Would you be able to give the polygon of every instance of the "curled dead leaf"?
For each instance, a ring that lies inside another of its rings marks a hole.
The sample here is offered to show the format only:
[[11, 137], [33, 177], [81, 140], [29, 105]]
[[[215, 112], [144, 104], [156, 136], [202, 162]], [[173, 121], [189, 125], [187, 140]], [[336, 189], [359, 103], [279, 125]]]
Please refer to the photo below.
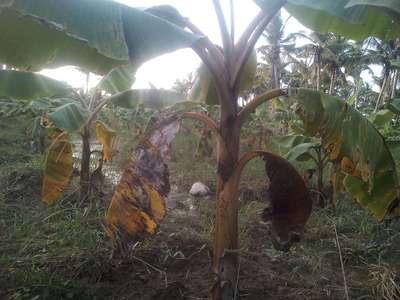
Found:
[[339, 156], [341, 151], [342, 144], [343, 142], [341, 137], [336, 135], [330, 143], [328, 140], [326, 149], [329, 154], [329, 159], [332, 161], [336, 160]]
[[112, 159], [114, 146], [116, 137], [116, 132], [104, 123], [100, 121], [96, 121], [95, 127], [96, 131], [96, 136], [100, 143], [102, 144], [103, 148], [103, 159], [104, 161], [108, 161]]
[[355, 172], [356, 168], [356, 166], [349, 157], [345, 156], [346, 157], [343, 157], [340, 163], [340, 167], [343, 171], [347, 173], [352, 174]]
[[43, 115], [40, 119], [40, 125], [46, 128], [50, 128], [54, 126], [53, 125], [51, 121], [50, 120], [46, 114], [44, 117]]
[[298, 242], [305, 225], [311, 213], [312, 206], [312, 202], [310, 198], [304, 181], [301, 176], [289, 162], [281, 157], [271, 153], [266, 152], [263, 157], [266, 162], [266, 172], [270, 180], [269, 191], [269, 197], [271, 201], [271, 206], [266, 208], [262, 214], [262, 219], [266, 222], [270, 223], [271, 227], [273, 244], [276, 249], [287, 251], [294, 242]]

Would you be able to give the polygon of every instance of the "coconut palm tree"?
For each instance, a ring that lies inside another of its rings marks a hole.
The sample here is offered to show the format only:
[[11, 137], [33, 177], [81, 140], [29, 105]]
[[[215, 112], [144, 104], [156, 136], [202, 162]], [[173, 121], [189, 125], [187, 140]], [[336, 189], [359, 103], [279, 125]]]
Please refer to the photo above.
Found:
[[376, 38], [370, 38], [366, 41], [367, 45], [367, 49], [368, 53], [371, 58], [371, 62], [378, 64], [382, 66], [381, 78], [378, 80], [380, 87], [380, 92], [376, 101], [375, 110], [373, 111], [377, 111], [382, 103], [385, 99], [391, 99], [395, 97], [398, 78], [398, 61], [400, 57], [400, 40], [398, 39], [388, 41], [384, 42]]

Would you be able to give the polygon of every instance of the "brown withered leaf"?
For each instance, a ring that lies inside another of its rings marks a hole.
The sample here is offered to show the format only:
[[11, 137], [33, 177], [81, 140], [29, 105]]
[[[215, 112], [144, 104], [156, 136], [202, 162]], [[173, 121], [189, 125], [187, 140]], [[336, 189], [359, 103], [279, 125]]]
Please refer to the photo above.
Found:
[[263, 158], [266, 162], [266, 172], [270, 180], [268, 195], [271, 201], [271, 206], [266, 208], [262, 214], [263, 221], [268, 222], [271, 226], [272, 239], [274, 247], [279, 250], [287, 251], [294, 242], [298, 242], [304, 227], [310, 215], [312, 207], [312, 202], [310, 198], [304, 181], [301, 176], [289, 162], [281, 157], [271, 153], [266, 153]]
[[171, 117], [157, 124], [154, 129], [149, 132], [142, 141], [131, 154], [128, 165], [124, 171], [111, 201], [107, 214], [107, 233], [115, 242], [125, 244], [155, 233], [159, 222], [164, 218], [166, 212], [165, 199], [170, 190], [169, 179], [169, 172], [166, 162], [170, 159], [169, 152], [171, 142], [180, 128], [180, 119], [177, 117]]

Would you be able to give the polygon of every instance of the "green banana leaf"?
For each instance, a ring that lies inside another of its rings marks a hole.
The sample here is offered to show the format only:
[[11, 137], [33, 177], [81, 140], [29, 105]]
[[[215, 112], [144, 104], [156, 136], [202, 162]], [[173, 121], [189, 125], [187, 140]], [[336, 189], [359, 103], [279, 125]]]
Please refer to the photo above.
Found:
[[[370, 36], [375, 36], [385, 40], [397, 38], [400, 34], [400, 19], [398, 16], [398, 2], [386, 0], [381, 1], [363, 0], [331, 0], [327, 1], [315, 0], [287, 0], [285, 9], [305, 26], [313, 30], [321, 33], [328, 32], [333, 32], [352, 39], [358, 40], [362, 40]], [[256, 0], [256, 3], [267, 10], [269, 5], [271, 5], [270, 0]]]
[[382, 220], [397, 200], [399, 195], [398, 186], [398, 180], [395, 163], [386, 143], [381, 135], [367, 119], [341, 99], [311, 90], [300, 89], [290, 91], [292, 98], [296, 100], [298, 105], [296, 112], [302, 120], [307, 133], [320, 137], [323, 148], [329, 153], [329, 158], [344, 174], [343, 185], [346, 191], [350, 193], [363, 208], [367, 209], [377, 220]]
[[[104, 76], [113, 68], [130, 63], [134, 64], [136, 68], [143, 62], [159, 55], [185, 47], [189, 47], [201, 37], [191, 34], [176, 24], [183, 24], [183, 19], [176, 10], [169, 6], [159, 6], [153, 9], [147, 10], [133, 8], [114, 1], [100, 0], [1, 0], [0, 5], [0, 50], [0, 63], [10, 65], [24, 70], [35, 71], [45, 68], [69, 65], [79, 66], [87, 70]], [[174, 16], [166, 21], [161, 17]]]
[[395, 60], [390, 60], [390, 64], [391, 66], [396, 68], [400, 68], [400, 59], [393, 59]]
[[268, 143], [267, 145], [267, 149], [272, 152], [284, 157], [287, 155], [290, 150], [298, 145], [306, 143], [317, 143], [318, 141], [317, 139], [310, 137], [309, 137], [302, 135], [288, 135], [284, 136], [274, 136], [270, 138]]
[[388, 138], [386, 141], [386, 142], [391, 153], [396, 163], [397, 170], [399, 170], [400, 164], [400, 139], [399, 137], [395, 137], [393, 138]]
[[398, 114], [400, 113], [400, 98], [395, 98], [391, 100], [386, 106], [386, 108], [393, 112], [393, 113]]
[[42, 75], [29, 72], [24, 72], [12, 70], [0, 70], [0, 98], [5, 98], [29, 100], [44, 97], [66, 96], [72, 92], [72, 88], [67, 84]]
[[371, 114], [370, 113], [369, 119], [374, 126], [378, 127], [382, 127], [389, 123], [394, 117], [396, 115], [391, 110], [387, 109], [383, 109], [381, 110], [380, 110]]
[[395, 0], [350, 0], [346, 7], [352, 7], [360, 5], [363, 5], [375, 7], [383, 9], [394, 12], [395, 13], [400, 14], [400, 2]]
[[303, 143], [297, 145], [290, 150], [285, 156], [285, 158], [289, 161], [296, 161], [294, 160], [301, 161], [306, 161], [312, 158], [311, 151], [314, 148], [318, 147], [318, 143]]
[[177, 93], [173, 91], [161, 89], [132, 89], [114, 95], [109, 98], [109, 103], [118, 106], [131, 109], [136, 108], [139, 106], [143, 106], [146, 108], [155, 109], [159, 109], [176, 104], [184, 100], [184, 96]]
[[49, 120], [53, 123], [56, 128], [62, 129], [70, 133], [79, 130], [87, 121], [89, 116], [89, 112], [85, 109], [75, 103], [68, 103], [58, 108], [54, 111], [48, 114]]
[[130, 89], [133, 84], [135, 80], [135, 72], [134, 68], [130, 65], [125, 65], [123, 66], [117, 67], [112, 70], [106, 75], [103, 77], [97, 86], [97, 89], [100, 90], [106, 91], [107, 93], [114, 94]]

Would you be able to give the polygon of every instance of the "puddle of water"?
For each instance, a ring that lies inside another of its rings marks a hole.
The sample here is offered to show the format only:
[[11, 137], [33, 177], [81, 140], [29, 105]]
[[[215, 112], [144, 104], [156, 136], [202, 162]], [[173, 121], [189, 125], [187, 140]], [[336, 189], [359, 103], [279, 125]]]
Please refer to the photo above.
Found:
[[[118, 168], [111, 162], [104, 162], [102, 169], [103, 173], [107, 181], [114, 187], [117, 185], [121, 177], [122, 171]], [[74, 146], [73, 150], [74, 164], [74, 168], [80, 169], [80, 165], [82, 149], [82, 142], [79, 140], [73, 142]], [[102, 151], [102, 145], [97, 142], [91, 142], [91, 151]], [[98, 159], [96, 155], [92, 155], [91, 160], [91, 171], [95, 170], [97, 166], [97, 159]]]

